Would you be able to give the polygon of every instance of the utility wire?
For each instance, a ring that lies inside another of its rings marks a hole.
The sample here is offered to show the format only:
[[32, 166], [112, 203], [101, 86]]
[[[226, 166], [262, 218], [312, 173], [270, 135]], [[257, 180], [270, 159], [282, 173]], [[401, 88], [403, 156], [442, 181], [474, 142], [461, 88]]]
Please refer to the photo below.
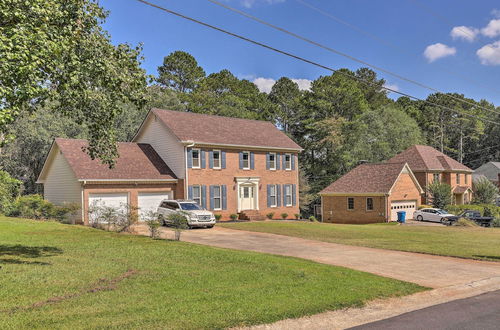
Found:
[[[317, 12], [322, 15], [335, 21], [346, 26], [351, 29], [360, 33], [367, 36], [372, 39], [403, 54], [410, 55], [415, 55], [415, 54], [395, 44], [365, 30], [355, 25], [343, 20], [329, 12], [327, 12], [315, 6], [306, 1], [302, 0], [295, 0], [300, 4], [312, 10]], [[495, 93], [499, 93], [500, 91], [495, 89], [490, 86], [475, 79], [470, 78], [454, 72], [443, 67], [438, 67], [443, 71], [456, 77], [458, 77], [470, 83], [473, 83], [481, 86]]]
[[498, 114], [500, 114], [500, 112], [484, 107], [441, 91], [437, 89], [411, 79], [400, 75], [352, 56], [307, 38], [263, 20], [245, 12], [232, 7], [217, 0], [207, 0], [217, 5], [255, 21], [301, 40], [326, 50], [349, 59], [390, 75], [402, 80], [444, 95], [457, 101], [465, 103], [478, 108]]
[[379, 88], [416, 100], [422, 101], [428, 104], [439, 107], [443, 109], [491, 123], [500, 126], [500, 123], [484, 118], [478, 117], [474, 115], [466, 113], [422, 99], [406, 93], [401, 92], [385, 86], [379, 86], [373, 83], [339, 70], [336, 70], [327, 66], [313, 61], [276, 48], [241, 35], [234, 33], [185, 15], [144, 0], [136, 0], [136, 1], [176, 16], [226, 34], [262, 47], [284, 55], [310, 64], [335, 73], [335, 72], [360, 81], [370, 85], [373, 85]]

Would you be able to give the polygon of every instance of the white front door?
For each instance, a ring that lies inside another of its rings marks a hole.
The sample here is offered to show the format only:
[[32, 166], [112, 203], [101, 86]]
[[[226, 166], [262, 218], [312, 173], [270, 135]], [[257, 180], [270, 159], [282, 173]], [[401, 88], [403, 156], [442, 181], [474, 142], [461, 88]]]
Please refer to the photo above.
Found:
[[240, 187], [239, 196], [240, 200], [241, 210], [251, 210], [255, 209], [255, 198], [254, 185], [241, 185]]
[[139, 192], [138, 197], [138, 204], [139, 210], [138, 214], [139, 216], [139, 220], [142, 221], [147, 220], [147, 218], [151, 216], [153, 212], [156, 212], [162, 200], [167, 199], [172, 199], [173, 195], [172, 192]]

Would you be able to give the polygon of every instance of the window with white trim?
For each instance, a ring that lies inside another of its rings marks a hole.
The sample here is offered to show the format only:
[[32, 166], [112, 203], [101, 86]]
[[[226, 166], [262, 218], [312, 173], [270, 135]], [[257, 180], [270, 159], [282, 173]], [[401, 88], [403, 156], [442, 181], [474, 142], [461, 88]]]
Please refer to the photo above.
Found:
[[221, 192], [222, 190], [220, 185], [216, 185], [218, 186], [213, 186], [213, 204], [214, 210], [221, 210], [222, 208], [222, 203]]
[[348, 197], [347, 200], [347, 209], [350, 210], [354, 210], [354, 198], [350, 197]]
[[372, 211], [374, 209], [373, 198], [369, 197], [366, 200], [366, 210], [368, 211]]
[[292, 168], [292, 157], [291, 159], [292, 155], [290, 154], [286, 154], [284, 155], [285, 159], [285, 170], [291, 170]]
[[200, 149], [192, 149], [192, 168], [200, 168], [201, 166], [201, 162]]
[[284, 186], [285, 190], [285, 206], [292, 206], [292, 186], [290, 185], [286, 185]]
[[277, 205], [277, 186], [275, 185], [271, 185], [270, 188], [269, 196], [270, 200], [270, 206], [272, 207], [276, 207]]
[[212, 154], [213, 162], [213, 168], [216, 169], [221, 169], [221, 151], [219, 150], [213, 150]]
[[243, 169], [247, 169], [246, 170], [250, 169], [250, 152], [246, 151], [243, 151], [242, 153], [242, 157]]
[[276, 161], [277, 163], [276, 153], [269, 153], [269, 169], [272, 170], [276, 170]]
[[192, 198], [197, 204], [201, 206], [202, 205], [201, 194], [201, 186], [199, 185], [193, 185], [192, 188]]

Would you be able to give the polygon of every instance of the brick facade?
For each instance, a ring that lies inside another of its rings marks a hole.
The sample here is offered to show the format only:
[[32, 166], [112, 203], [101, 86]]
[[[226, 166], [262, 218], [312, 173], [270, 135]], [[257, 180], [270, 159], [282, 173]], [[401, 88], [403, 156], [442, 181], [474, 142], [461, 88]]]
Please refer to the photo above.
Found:
[[[282, 213], [288, 213], [287, 219], [292, 219], [299, 213], [298, 158], [296, 152], [291, 154], [295, 157], [293, 170], [284, 170], [281, 162], [280, 169], [273, 170], [267, 169], [267, 153], [269, 152], [253, 150], [253, 169], [240, 169], [240, 149], [204, 148], [200, 149], [205, 152], [205, 168], [188, 168], [187, 175], [188, 186], [197, 185], [202, 185], [206, 186], [206, 208], [210, 210], [210, 205], [209, 201], [210, 197], [209, 185], [225, 185], [226, 189], [226, 209], [222, 210], [214, 210], [214, 213], [223, 215], [221, 220], [229, 220], [231, 214], [238, 214], [238, 181], [243, 182], [248, 179], [258, 182], [254, 186], [257, 190], [254, 197], [258, 199], [258, 213], [263, 216], [273, 211], [275, 219], [280, 219]], [[295, 185], [295, 205], [287, 206], [283, 206], [283, 191], [281, 191], [280, 207], [268, 207], [267, 194], [267, 185], [280, 185], [282, 190], [284, 185]], [[212, 150], [219, 150], [225, 154], [225, 168], [219, 169], [215, 169], [209, 168], [209, 152]], [[277, 154], [285, 155], [285, 152], [277, 152]]]
[[[464, 193], [457, 194], [453, 194], [452, 202], [458, 204], [465, 204], [469, 203], [472, 199], [472, 177], [471, 173], [466, 172], [454, 171], [450, 171], [446, 172], [442, 171], [434, 171], [430, 172], [416, 172], [414, 173], [420, 185], [425, 189], [427, 185], [433, 182], [435, 174], [439, 174], [440, 182], [445, 183], [451, 186], [452, 191], [457, 187], [466, 187], [471, 190]], [[426, 192], [421, 199], [421, 203], [426, 204], [430, 203], [429, 197], [428, 197]], [[459, 180], [457, 184], [457, 176], [459, 176]]]
[[[336, 223], [363, 224], [385, 222], [386, 220], [386, 196], [322, 196], [322, 202], [323, 222]], [[367, 198], [373, 198], [373, 210], [367, 212], [366, 203]], [[348, 198], [354, 198], [354, 210], [348, 210], [347, 202]]]

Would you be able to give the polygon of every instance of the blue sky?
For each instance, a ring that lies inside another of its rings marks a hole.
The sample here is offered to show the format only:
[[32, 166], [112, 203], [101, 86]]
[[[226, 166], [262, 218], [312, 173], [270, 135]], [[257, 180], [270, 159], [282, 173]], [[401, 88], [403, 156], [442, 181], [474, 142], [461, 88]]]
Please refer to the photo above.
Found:
[[[372, 35], [372, 37], [354, 30], [302, 4], [297, 0], [220, 0], [227, 4], [296, 33], [380, 67], [443, 91], [458, 92], [476, 99], [486, 99], [500, 107], [500, 2], [491, 0], [474, 1], [440, 0], [340, 0], [336, 1], [302, 0]], [[283, 76], [297, 79], [302, 88], [307, 88], [308, 82], [330, 72], [259, 47], [181, 19], [133, 0], [101, 0], [101, 5], [111, 12], [105, 26], [110, 33], [114, 43], [128, 42], [132, 44], [143, 43], [145, 60], [142, 66], [151, 74], [156, 74], [156, 68], [162, 63], [163, 57], [176, 50], [183, 50], [192, 54], [207, 73], [228, 69], [239, 77], [255, 81], [261, 90], [268, 90], [272, 85], [273, 81]], [[149, 0], [159, 5], [231, 31], [254, 39], [334, 68], [346, 67], [355, 70], [362, 65], [257, 23], [204, 0]], [[424, 99], [430, 91], [382, 73], [389, 86]]]

